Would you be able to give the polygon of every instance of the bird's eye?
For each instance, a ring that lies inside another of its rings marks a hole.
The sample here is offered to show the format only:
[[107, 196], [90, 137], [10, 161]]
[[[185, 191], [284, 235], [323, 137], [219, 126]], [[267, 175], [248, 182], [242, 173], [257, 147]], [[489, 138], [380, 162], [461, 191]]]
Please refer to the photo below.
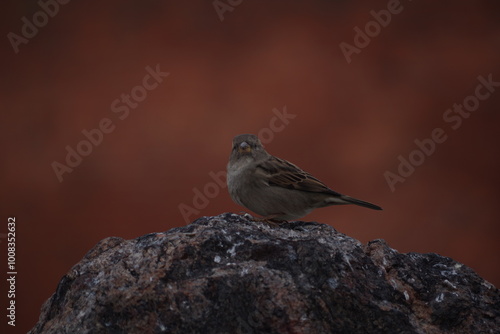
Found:
[[240, 143], [238, 151], [241, 153], [245, 152], [249, 152], [251, 151], [251, 147], [247, 142], [243, 142], [241, 143]]

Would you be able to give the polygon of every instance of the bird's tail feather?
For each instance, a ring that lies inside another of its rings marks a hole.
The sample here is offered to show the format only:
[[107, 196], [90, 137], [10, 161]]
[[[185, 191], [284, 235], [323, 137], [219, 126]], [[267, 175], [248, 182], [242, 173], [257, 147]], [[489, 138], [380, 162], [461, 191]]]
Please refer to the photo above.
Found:
[[382, 210], [382, 208], [374, 204], [364, 201], [354, 198], [350, 197], [346, 195], [341, 195], [340, 198], [346, 202], [348, 202], [345, 204], [353, 204], [361, 206], [375, 210]]

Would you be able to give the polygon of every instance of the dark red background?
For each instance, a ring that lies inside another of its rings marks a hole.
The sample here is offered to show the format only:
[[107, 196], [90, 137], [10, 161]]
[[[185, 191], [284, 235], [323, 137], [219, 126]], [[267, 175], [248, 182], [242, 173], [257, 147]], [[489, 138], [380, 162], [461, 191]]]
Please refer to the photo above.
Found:
[[[179, 204], [193, 206], [194, 188], [201, 190], [212, 181], [208, 173], [224, 170], [234, 134], [257, 133], [270, 125], [273, 107], [297, 116], [265, 146], [269, 152], [294, 162], [327, 183], [332, 189], [381, 205], [385, 211], [378, 212], [352, 206], [319, 209], [304, 219], [327, 223], [362, 242], [382, 238], [400, 252], [435, 252], [465, 263], [495, 285], [500, 286], [499, 248], [500, 87], [455, 131], [442, 119], [445, 111], [475, 92], [478, 76], [492, 74], [494, 81], [500, 81], [500, 7], [497, 1], [401, 1], [402, 11], [348, 63], [339, 48], [340, 42], [353, 43], [354, 29], [374, 19], [369, 12], [387, 8], [388, 1], [244, 1], [220, 19], [211, 1], [143, 1], [69, 2], [26, 44], [21, 44], [16, 55], [6, 36], [9, 32], [21, 33], [23, 15], [31, 19], [40, 8], [36, 2], [13, 1], [2, 10], [1, 133], [1, 233], [5, 233], [9, 215], [17, 218], [17, 332], [26, 332], [36, 323], [42, 303], [55, 291], [58, 281], [97, 241], [110, 236], [129, 238], [186, 224], [179, 210]], [[84, 138], [81, 131], [96, 128], [104, 117], [112, 120], [116, 128], [60, 183], [50, 165], [55, 161], [64, 163], [67, 144], [73, 148]], [[429, 138], [434, 128], [442, 128], [448, 138], [392, 193], [383, 175], [387, 171], [397, 172], [399, 154], [406, 158], [416, 147], [413, 140]], [[110, 103], [142, 83], [147, 65], [171, 73], [124, 121], [111, 111]], [[224, 188], [191, 218], [244, 210], [232, 202]], [[6, 289], [2, 286], [1, 320], [5, 326]], [[2, 254], [6, 254], [5, 239], [1, 239]]]

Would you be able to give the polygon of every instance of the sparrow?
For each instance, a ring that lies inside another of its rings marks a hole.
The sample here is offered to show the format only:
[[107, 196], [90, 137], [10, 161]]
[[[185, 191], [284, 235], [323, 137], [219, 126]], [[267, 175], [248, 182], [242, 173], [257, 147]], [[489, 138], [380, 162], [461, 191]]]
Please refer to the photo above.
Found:
[[294, 220], [309, 214], [313, 209], [334, 205], [353, 204], [376, 210], [382, 210], [382, 208], [374, 204], [341, 194], [332, 190], [319, 180], [292, 163], [269, 154], [264, 148], [258, 137], [252, 134], [242, 134], [233, 138], [232, 149], [227, 167], [227, 184], [229, 193], [234, 202], [262, 216], [266, 219], [282, 221]]

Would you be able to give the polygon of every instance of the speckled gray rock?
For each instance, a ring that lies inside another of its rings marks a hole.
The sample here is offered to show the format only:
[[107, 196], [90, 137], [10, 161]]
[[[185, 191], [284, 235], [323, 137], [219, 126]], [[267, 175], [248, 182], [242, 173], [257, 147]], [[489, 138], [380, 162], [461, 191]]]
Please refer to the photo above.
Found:
[[62, 278], [53, 296], [43, 305], [39, 322], [29, 333], [302, 333], [500, 333], [500, 291], [469, 268], [451, 259], [434, 254], [401, 254], [387, 246], [384, 241], [376, 240], [364, 245], [324, 224], [303, 222], [286, 223], [278, 227], [251, 221], [248, 217], [229, 213], [213, 217], [203, 217], [189, 225], [161, 233], [150, 234], [131, 240], [108, 238], [101, 241]]

